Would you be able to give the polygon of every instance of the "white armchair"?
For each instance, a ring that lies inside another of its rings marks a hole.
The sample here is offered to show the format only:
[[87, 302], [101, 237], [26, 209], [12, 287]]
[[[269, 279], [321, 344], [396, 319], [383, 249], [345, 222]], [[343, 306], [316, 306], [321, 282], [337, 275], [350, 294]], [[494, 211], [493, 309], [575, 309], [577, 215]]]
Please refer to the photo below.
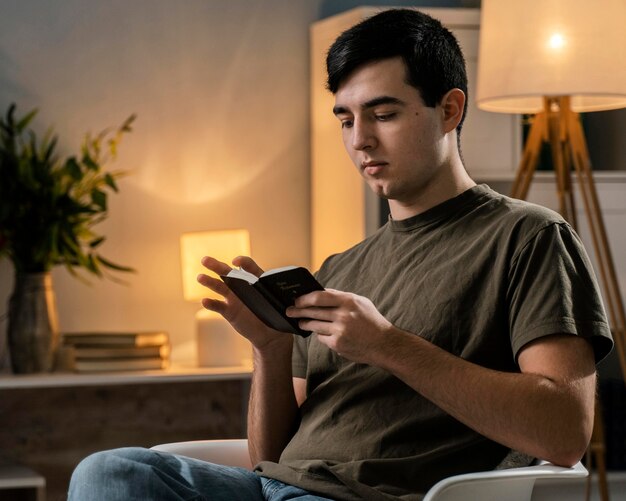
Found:
[[[442, 480], [436, 484], [427, 492], [423, 501], [465, 501], [469, 499], [485, 501], [530, 501], [536, 479], [574, 479], [589, 476], [586, 469], [580, 462], [571, 468], [559, 467], [548, 463], [532, 466], [457, 475]], [[237, 466], [251, 469], [252, 467], [248, 453], [247, 440], [243, 439], [233, 440], [209, 440], [161, 444], [151, 448], [155, 450], [176, 454], [230, 466]]]
[[152, 447], [152, 449], [193, 458], [227, 466], [232, 466], [245, 468], [251, 470], [253, 466], [251, 463], [246, 439], [230, 439], [228, 440], [202, 440], [162, 444]]

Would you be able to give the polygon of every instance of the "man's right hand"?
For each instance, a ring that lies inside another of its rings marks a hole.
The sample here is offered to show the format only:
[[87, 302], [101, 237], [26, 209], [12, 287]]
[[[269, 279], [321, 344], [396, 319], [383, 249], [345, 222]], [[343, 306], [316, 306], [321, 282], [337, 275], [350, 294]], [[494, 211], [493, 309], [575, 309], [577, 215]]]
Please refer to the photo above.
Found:
[[[220, 279], [205, 274], [201, 274], [196, 278], [200, 284], [223, 296], [223, 300], [206, 298], [202, 300], [203, 308], [216, 312], [223, 316], [238, 332], [249, 340], [255, 348], [262, 349], [276, 342], [292, 342], [289, 334], [279, 332], [267, 326], [252, 313], [230, 290]], [[226, 264], [206, 255], [201, 261], [204, 266], [218, 275], [226, 275], [232, 268]], [[250, 257], [237, 256], [232, 263], [257, 276], [261, 275], [263, 271]]]

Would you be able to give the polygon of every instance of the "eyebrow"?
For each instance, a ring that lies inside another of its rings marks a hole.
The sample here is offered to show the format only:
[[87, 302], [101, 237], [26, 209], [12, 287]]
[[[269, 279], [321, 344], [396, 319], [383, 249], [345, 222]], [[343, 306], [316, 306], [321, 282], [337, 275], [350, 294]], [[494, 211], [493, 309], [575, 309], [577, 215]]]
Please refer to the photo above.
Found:
[[[361, 104], [360, 108], [363, 110], [367, 110], [380, 105], [390, 104], [397, 105], [404, 105], [405, 102], [395, 97], [389, 96], [380, 96], [371, 99]], [[337, 115], [349, 112], [348, 108], [338, 105], [333, 107], [333, 113]]]

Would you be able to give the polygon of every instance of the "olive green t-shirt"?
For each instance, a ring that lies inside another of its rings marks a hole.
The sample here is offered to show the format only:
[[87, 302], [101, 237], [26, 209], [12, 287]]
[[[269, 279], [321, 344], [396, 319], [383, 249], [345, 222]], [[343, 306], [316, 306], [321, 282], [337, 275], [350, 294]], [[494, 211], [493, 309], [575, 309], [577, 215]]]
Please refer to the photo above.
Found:
[[[484, 367], [507, 372], [519, 372], [515, 359], [523, 346], [536, 338], [562, 332], [587, 338], [593, 343], [597, 361], [611, 350], [612, 341], [592, 269], [578, 237], [558, 214], [541, 207], [505, 197], [484, 186], [477, 186], [417, 216], [402, 221], [388, 221], [377, 233], [349, 250], [328, 258], [317, 275], [323, 286], [366, 296], [394, 326], [418, 335], [457, 356]], [[293, 359], [293, 375], [307, 380], [307, 398], [301, 408], [301, 424], [277, 463], [263, 462], [256, 467], [259, 474], [339, 500], [415, 500], [441, 478], [466, 472], [494, 469], [510, 450], [463, 425], [389, 373], [378, 368], [348, 361], [322, 345], [314, 334], [305, 339], [296, 337]]]

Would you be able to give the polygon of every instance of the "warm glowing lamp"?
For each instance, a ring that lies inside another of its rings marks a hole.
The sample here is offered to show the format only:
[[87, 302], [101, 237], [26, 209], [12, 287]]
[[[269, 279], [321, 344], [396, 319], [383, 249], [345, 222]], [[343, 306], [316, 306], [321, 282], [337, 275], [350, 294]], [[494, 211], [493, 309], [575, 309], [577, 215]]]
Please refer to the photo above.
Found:
[[[250, 255], [249, 232], [244, 229], [230, 230], [186, 233], [181, 236], [181, 258], [184, 298], [188, 301], [198, 302], [203, 298], [221, 299], [222, 297], [196, 282], [199, 273], [212, 274], [200, 263], [203, 256], [210, 256], [230, 265], [233, 258], [239, 255]], [[196, 314], [196, 332], [198, 360], [198, 366], [234, 366], [247, 365], [251, 358], [251, 348], [249, 343], [240, 335], [217, 313], [201, 308]]]
[[[573, 170], [576, 174], [590, 229], [621, 369], [626, 381], [626, 321], [623, 304], [595, 186], [585, 138], [578, 113], [626, 108], [626, 31], [623, 26], [626, 19], [626, 0], [482, 0], [477, 95], [477, 106], [485, 111], [535, 114], [512, 191], [512, 196], [525, 199], [538, 162], [542, 144], [549, 143], [551, 150], [561, 214], [575, 227], [577, 223], [571, 176]], [[602, 499], [608, 499], [603, 457], [604, 443], [599, 412], [595, 419], [594, 436], [589, 450], [596, 455]]]
[[482, 0], [477, 95], [477, 106], [486, 111], [513, 113], [538, 113], [545, 110], [545, 98], [569, 97], [569, 108], [576, 112], [586, 112], [616, 109], [626, 107], [626, 31], [623, 27], [626, 16], [626, 2], [621, 0], [535, 0]]

